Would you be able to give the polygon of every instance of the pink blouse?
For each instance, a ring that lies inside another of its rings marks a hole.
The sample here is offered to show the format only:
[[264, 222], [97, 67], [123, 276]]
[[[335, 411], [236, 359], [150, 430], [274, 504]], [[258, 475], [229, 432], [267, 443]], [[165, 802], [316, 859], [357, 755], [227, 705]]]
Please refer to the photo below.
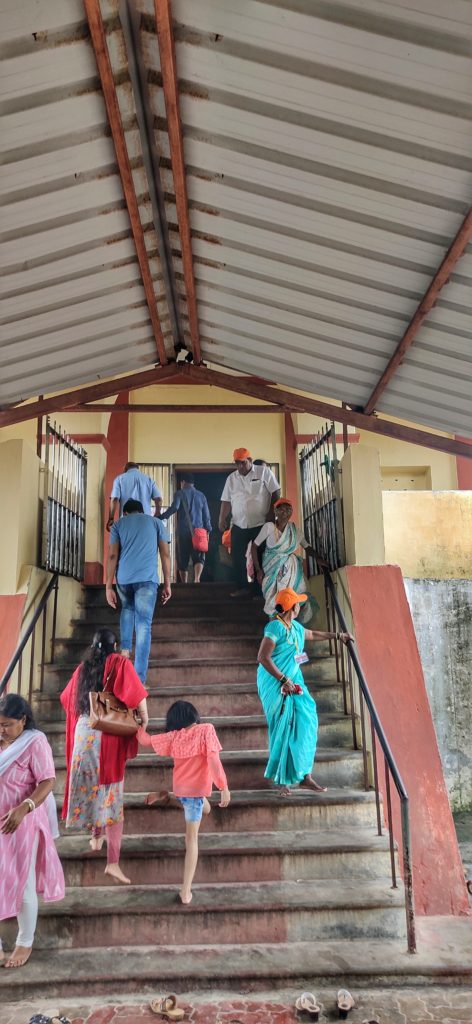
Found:
[[150, 736], [142, 727], [138, 732], [137, 737], [140, 744], [147, 747], [152, 746], [156, 754], [163, 757], [170, 757], [174, 760], [173, 783], [173, 792], [178, 797], [202, 797], [211, 795], [213, 783], [220, 790], [227, 789], [227, 779], [219, 755], [222, 748], [212, 724], [206, 724], [197, 724], [189, 728]]

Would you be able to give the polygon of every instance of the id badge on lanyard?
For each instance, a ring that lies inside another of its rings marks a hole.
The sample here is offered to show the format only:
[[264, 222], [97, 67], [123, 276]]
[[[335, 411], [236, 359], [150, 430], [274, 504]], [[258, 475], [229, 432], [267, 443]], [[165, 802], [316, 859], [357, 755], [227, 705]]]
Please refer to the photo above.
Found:
[[307, 663], [309, 662], [309, 658], [306, 652], [304, 651], [299, 654], [295, 654], [295, 661], [298, 665], [302, 665]]

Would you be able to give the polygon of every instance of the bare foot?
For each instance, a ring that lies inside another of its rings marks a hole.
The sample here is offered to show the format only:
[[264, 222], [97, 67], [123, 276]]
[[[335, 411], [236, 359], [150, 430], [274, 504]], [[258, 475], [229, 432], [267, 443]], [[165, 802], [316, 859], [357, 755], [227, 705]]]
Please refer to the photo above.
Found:
[[131, 884], [131, 880], [125, 876], [118, 864], [108, 864], [107, 865], [104, 871], [105, 874], [110, 876], [117, 884], [122, 884], [127, 885]]
[[12, 954], [5, 963], [5, 968], [19, 968], [25, 965], [31, 956], [32, 948], [30, 947], [26, 947], [16, 946]]
[[211, 813], [211, 806], [207, 798], [205, 797], [204, 796], [203, 813], [203, 814], [207, 815]]
[[90, 846], [92, 851], [97, 852], [101, 850], [105, 842], [106, 836], [98, 836], [96, 837], [92, 836], [90, 840]]
[[151, 792], [146, 796], [145, 801], [146, 805], [151, 806], [155, 804], [165, 806], [169, 803], [171, 798], [169, 791], [165, 790], [161, 790], [158, 794], [156, 791]]
[[192, 892], [188, 893], [183, 893], [183, 891], [181, 891], [179, 895], [180, 895], [180, 899], [182, 904], [184, 905], [188, 905], [191, 903], [193, 896]]
[[316, 792], [327, 792], [327, 787], [320, 786], [313, 778], [311, 775], [307, 775], [300, 784], [303, 787], [308, 788]]
[[293, 791], [292, 791], [291, 787], [287, 786], [281, 786], [278, 794], [284, 797], [287, 797], [291, 795]]

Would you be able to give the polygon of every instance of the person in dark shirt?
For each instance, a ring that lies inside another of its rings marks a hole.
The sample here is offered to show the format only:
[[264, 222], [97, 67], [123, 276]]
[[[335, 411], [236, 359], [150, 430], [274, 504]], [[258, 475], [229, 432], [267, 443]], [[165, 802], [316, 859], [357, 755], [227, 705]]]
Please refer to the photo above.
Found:
[[196, 489], [193, 475], [187, 471], [181, 482], [181, 488], [174, 496], [173, 502], [165, 512], [161, 514], [160, 519], [165, 520], [177, 513], [177, 563], [180, 580], [184, 583], [188, 583], [188, 562], [191, 557], [194, 568], [194, 582], [199, 584], [205, 561], [205, 553], [193, 549], [192, 541], [192, 530], [198, 528], [205, 529], [209, 534], [212, 529], [210, 514], [206, 497], [203, 492]]

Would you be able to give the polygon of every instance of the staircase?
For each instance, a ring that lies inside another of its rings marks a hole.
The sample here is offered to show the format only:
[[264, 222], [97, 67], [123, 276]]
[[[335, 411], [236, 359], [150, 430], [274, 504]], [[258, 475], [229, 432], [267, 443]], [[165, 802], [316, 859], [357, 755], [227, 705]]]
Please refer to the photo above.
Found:
[[[362, 753], [353, 749], [351, 721], [343, 713], [341, 689], [326, 645], [315, 643], [304, 675], [317, 702], [320, 727], [315, 777], [330, 787], [323, 795], [301, 790], [284, 799], [264, 778], [267, 736], [256, 687], [256, 655], [265, 619], [259, 602], [230, 599], [227, 585], [174, 586], [172, 601], [156, 613], [148, 681], [151, 732], [162, 727], [166, 709], [178, 696], [187, 698], [216, 725], [233, 800], [228, 809], [219, 809], [215, 793], [212, 814], [201, 823], [200, 852], [193, 902], [185, 908], [175, 899], [184, 864], [183, 815], [179, 808], [146, 808], [143, 797], [150, 790], [171, 786], [171, 766], [143, 753], [128, 765], [125, 780], [125, 833], [121, 864], [134, 883], [126, 889], [104, 881], [105, 854], [91, 854], [85, 835], [63, 834], [58, 843], [68, 885], [64, 902], [41, 906], [34, 955], [25, 969], [1, 978], [1, 999], [16, 999], [22, 986], [31, 995], [99, 994], [111, 997], [120, 992], [187, 991], [208, 987], [232, 989], [303, 985], [329, 975], [347, 984], [379, 974], [366, 960], [371, 944], [381, 939], [386, 961], [405, 949], [405, 915], [402, 889], [391, 889], [388, 839], [377, 835], [374, 794], [363, 790]], [[56, 641], [56, 662], [45, 667], [44, 693], [36, 694], [35, 711], [54, 749], [57, 771], [57, 795], [60, 803], [65, 777], [63, 714], [57, 698], [98, 626], [119, 624], [117, 615], [105, 603], [103, 587], [84, 587], [83, 618], [74, 622], [73, 638]]]

